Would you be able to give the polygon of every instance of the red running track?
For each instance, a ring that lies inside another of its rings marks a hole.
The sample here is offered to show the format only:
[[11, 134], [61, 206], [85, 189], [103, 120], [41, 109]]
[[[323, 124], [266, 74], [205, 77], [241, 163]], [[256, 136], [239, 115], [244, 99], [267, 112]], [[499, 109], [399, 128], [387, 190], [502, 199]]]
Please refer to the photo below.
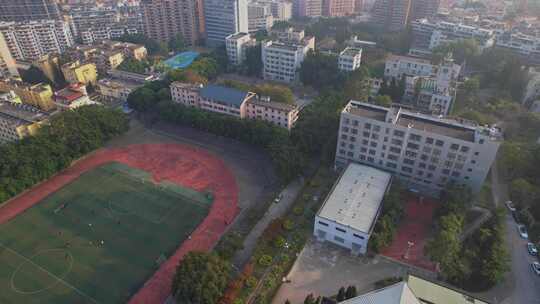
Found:
[[[435, 264], [424, 254], [424, 250], [430, 230], [432, 226], [433, 213], [436, 207], [435, 203], [425, 198], [421, 201], [416, 195], [410, 195], [407, 199], [404, 218], [398, 228], [396, 237], [390, 246], [382, 250], [382, 255], [386, 256], [404, 263], [423, 268], [432, 271], [436, 271]], [[410, 241], [415, 244], [408, 250], [407, 250]]]
[[101, 165], [114, 161], [120, 162], [146, 171], [152, 174], [156, 182], [167, 180], [198, 191], [210, 190], [214, 196], [214, 201], [208, 215], [199, 225], [188, 240], [184, 241], [171, 256], [130, 300], [129, 304], [147, 304], [162, 303], [166, 300], [170, 293], [172, 279], [177, 265], [188, 251], [208, 251], [215, 245], [228, 226], [238, 214], [238, 189], [234, 176], [224, 162], [204, 150], [189, 146], [174, 144], [143, 144], [111, 149], [102, 149], [91, 155], [77, 162], [69, 168], [7, 202], [0, 210], [0, 224], [4, 223], [38, 203], [51, 194], [77, 178], [83, 173]]

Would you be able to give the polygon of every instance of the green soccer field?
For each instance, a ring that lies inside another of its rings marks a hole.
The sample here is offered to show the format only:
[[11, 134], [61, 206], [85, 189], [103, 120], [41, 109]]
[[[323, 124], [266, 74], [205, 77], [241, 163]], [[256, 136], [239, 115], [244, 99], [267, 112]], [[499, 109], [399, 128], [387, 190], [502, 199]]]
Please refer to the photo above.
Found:
[[112, 163], [90, 171], [7, 223], [0, 225], [0, 304], [37, 303], [43, 304], [84, 303], [125, 303], [157, 269], [160, 263], [164, 262], [208, 214], [212, 199], [204, 194], [166, 182], [155, 186], [146, 172], [134, 169], [118, 163]]

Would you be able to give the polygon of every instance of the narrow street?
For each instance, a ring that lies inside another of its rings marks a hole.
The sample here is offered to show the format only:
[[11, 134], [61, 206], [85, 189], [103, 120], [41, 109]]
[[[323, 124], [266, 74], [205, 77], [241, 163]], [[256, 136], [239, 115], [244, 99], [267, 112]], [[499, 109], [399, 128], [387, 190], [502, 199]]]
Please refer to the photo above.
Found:
[[[506, 220], [506, 233], [505, 238], [511, 258], [511, 268], [504, 281], [490, 291], [490, 298], [494, 303], [515, 304], [531, 304], [540, 303], [540, 277], [533, 272], [530, 264], [538, 258], [529, 255], [526, 246], [527, 241], [521, 238], [517, 231], [517, 225], [510, 213], [507, 211]], [[498, 167], [493, 165], [491, 175], [492, 190], [495, 206], [504, 206], [504, 202], [508, 199], [508, 186], [499, 177]]]

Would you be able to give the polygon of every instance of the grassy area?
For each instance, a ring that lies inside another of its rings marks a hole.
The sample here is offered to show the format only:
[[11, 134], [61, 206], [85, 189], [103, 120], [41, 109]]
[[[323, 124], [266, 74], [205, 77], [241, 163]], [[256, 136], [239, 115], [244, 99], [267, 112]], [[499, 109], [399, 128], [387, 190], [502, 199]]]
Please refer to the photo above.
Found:
[[145, 172], [116, 163], [112, 163], [90, 171], [9, 222], [0, 226], [0, 303], [125, 303], [129, 298], [152, 274], [205, 217], [211, 205], [211, 197], [167, 182], [156, 185], [150, 181], [150, 176]]

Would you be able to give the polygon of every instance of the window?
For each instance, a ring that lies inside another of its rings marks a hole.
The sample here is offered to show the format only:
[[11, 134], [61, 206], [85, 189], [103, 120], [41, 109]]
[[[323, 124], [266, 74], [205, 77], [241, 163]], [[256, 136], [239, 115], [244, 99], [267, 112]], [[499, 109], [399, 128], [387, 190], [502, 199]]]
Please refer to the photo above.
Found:
[[376, 155], [376, 150], [370, 149], [369, 152], [370, 155]]
[[414, 165], [415, 161], [414, 163], [414, 160], [406, 158], [404, 158], [403, 161], [405, 164], [410, 165]]
[[437, 156], [441, 155], [441, 150], [437, 149], [433, 149], [433, 155]]
[[410, 134], [409, 138], [411, 139], [409, 140], [416, 141], [421, 141], [421, 136], [416, 134]]
[[364, 145], [368, 145], [369, 141], [368, 143], [368, 140], [364, 140], [366, 139], [362, 140], [362, 144]]
[[341, 243], [344, 243], [344, 239], [340, 237], [336, 236], [334, 236], [334, 240]]
[[358, 135], [358, 130], [353, 128], [352, 130], [351, 128], [351, 132], [356, 135], [357, 133]]
[[403, 144], [402, 140], [396, 139], [392, 139], [391, 142], [392, 144], [401, 146]]
[[433, 144], [434, 140], [433, 138], [427, 137], [426, 139], [426, 143], [429, 144]]
[[388, 162], [386, 163], [386, 167], [394, 169], [397, 168], [397, 164], [396, 163]]
[[336, 228], [334, 229], [343, 233], [344, 233], [347, 231], [343, 229], [338, 227], [334, 227]]
[[381, 128], [380, 126], [376, 125], [374, 127], [374, 131], [377, 132], [379, 132]]
[[437, 170], [436, 169], [436, 166], [432, 165], [429, 165], [428, 168], [428, 170], [433, 171]]
[[424, 153], [431, 153], [432, 149], [433, 148], [428, 147], [424, 147], [423, 150]]
[[440, 147], [444, 145], [444, 142], [440, 140], [437, 140], [435, 144]]
[[459, 145], [457, 144], [452, 144], [450, 147], [451, 150], [456, 150], [456, 152], [459, 148]]
[[354, 153], [349, 151], [348, 153], [347, 151], [347, 156], [349, 157], [353, 157], [354, 155]]
[[448, 153], [447, 157], [449, 158], [447, 159], [455, 159], [456, 158], [456, 154], [454, 153]]
[[344, 132], [348, 132], [349, 130], [349, 128], [347, 127], [342, 127], [342, 131]]
[[421, 160], [426, 161], [429, 159], [428, 155], [424, 154], [422, 154], [420, 158]]
[[367, 138], [369, 138], [370, 137], [370, 133], [368, 132], [363, 132], [363, 136]]
[[395, 154], [399, 154], [401, 153], [401, 149], [394, 147], [390, 147], [390, 152], [397, 153]]
[[371, 138], [376, 140], [380, 139], [379, 138], [378, 134], [372, 133]]
[[366, 239], [364, 237], [357, 234], [353, 234], [353, 236], [358, 238], [361, 239]]
[[479, 155], [479, 152], [475, 152], [474, 155], [477, 156]]
[[388, 159], [391, 160], [396, 161], [398, 160], [398, 156], [397, 155], [389, 154], [388, 155]]
[[352, 136], [350, 136], [350, 140], [351, 142], [355, 142], [356, 141], [356, 137]]
[[345, 154], [345, 150], [341, 149], [339, 151], [340, 154]]
[[374, 158], [372, 157], [367, 157], [367, 160], [370, 162], [374, 162]]
[[329, 226], [329, 224], [321, 221], [317, 222], [321, 225], [325, 226]]
[[340, 139], [347, 140], [347, 135], [342, 134], [341, 137], [342, 138]]
[[419, 149], [419, 145], [418, 144], [410, 143], [410, 141], [407, 145], [407, 147], [414, 150], [418, 150]]
[[416, 158], [417, 154], [416, 152], [411, 151], [407, 150], [405, 155], [412, 158]]
[[369, 123], [365, 123], [364, 127], [365, 129], [370, 130], [371, 128], [371, 124]]
[[418, 167], [419, 165], [419, 168], [425, 169], [426, 168], [426, 164], [424, 163], [419, 163]]
[[376, 148], [377, 147], [377, 143], [373, 141], [371, 143], [370, 141], [370, 146]]
[[442, 172], [442, 174], [447, 175], [451, 172], [450, 171], [449, 169], [443, 169]]
[[479, 144], [484, 144], [484, 139], [480, 139], [479, 142]]
[[466, 146], [462, 146], [461, 148], [461, 152], [466, 153], [470, 150], [470, 148]]
[[435, 157], [432, 157], [431, 160], [431, 162], [436, 164], [439, 163], [439, 159]]
[[394, 136], [400, 137], [404, 137], [405, 133], [405, 132], [397, 130], [394, 130]]
[[401, 168], [403, 172], [412, 173], [413, 171], [413, 169], [409, 167], [403, 166], [401, 167], [403, 168]]
[[352, 144], [349, 144], [349, 149], [351, 149], [351, 150], [355, 148], [356, 147]]
[[456, 171], [453, 171], [451, 175], [453, 176], [451, 177], [456, 177], [456, 178], [460, 176], [460, 173]]

